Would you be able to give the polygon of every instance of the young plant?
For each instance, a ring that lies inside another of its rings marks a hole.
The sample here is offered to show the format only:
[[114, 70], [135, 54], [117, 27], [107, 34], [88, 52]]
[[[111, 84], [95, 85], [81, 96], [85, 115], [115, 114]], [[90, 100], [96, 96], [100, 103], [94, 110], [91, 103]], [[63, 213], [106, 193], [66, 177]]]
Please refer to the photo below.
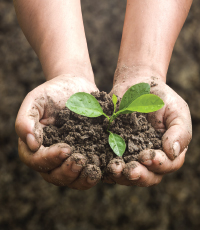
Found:
[[112, 100], [114, 107], [113, 113], [110, 117], [104, 113], [102, 108], [96, 98], [90, 94], [82, 92], [76, 93], [71, 96], [66, 103], [66, 107], [72, 111], [78, 114], [88, 117], [97, 117], [102, 115], [106, 117], [109, 122], [107, 130], [109, 132], [109, 136], [108, 141], [110, 146], [115, 154], [119, 156], [122, 156], [126, 148], [126, 144], [122, 137], [109, 131], [110, 124], [114, 121], [115, 118], [122, 114], [126, 114], [134, 112], [148, 113], [156, 111], [160, 109], [165, 105], [161, 98], [153, 94], [150, 94], [150, 85], [146, 83], [140, 83], [130, 87], [125, 93], [119, 105], [119, 109], [116, 113], [117, 96], [113, 93]]

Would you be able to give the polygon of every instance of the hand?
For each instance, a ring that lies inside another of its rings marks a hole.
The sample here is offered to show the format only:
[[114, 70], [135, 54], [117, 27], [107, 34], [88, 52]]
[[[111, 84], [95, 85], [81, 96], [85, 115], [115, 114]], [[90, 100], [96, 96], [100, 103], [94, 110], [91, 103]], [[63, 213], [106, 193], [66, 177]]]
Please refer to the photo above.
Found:
[[67, 186], [71, 188], [83, 190], [93, 186], [101, 179], [92, 180], [90, 176], [92, 165], [85, 167], [87, 160], [83, 155], [77, 153], [73, 154], [71, 152], [70, 146], [64, 143], [55, 144], [49, 147], [45, 147], [42, 145], [43, 139], [43, 127], [54, 123], [55, 115], [64, 107], [67, 100], [71, 95], [77, 92], [85, 92], [89, 93], [98, 90], [95, 84], [83, 78], [69, 75], [61, 75], [39, 86], [29, 93], [24, 100], [19, 111], [16, 121], [16, 131], [19, 137], [19, 142], [18, 149], [19, 155], [22, 161], [31, 168], [39, 172], [44, 179], [49, 182], [59, 186]]
[[111, 173], [110, 178], [107, 182], [112, 182], [114, 181], [119, 184], [125, 185], [150, 186], [159, 183], [162, 179], [163, 175], [178, 170], [183, 165], [187, 148], [192, 136], [191, 118], [188, 106], [184, 100], [162, 81], [157, 78], [151, 77], [151, 79], [143, 78], [145, 79], [133, 79], [132, 82], [122, 84], [118, 84], [114, 86], [111, 92], [121, 97], [129, 87], [140, 82], [146, 82], [151, 84], [151, 93], [155, 94], [162, 98], [165, 104], [163, 108], [155, 112], [148, 115], [148, 119], [156, 130], [161, 130], [164, 134], [162, 140], [162, 145], [163, 151], [159, 150], [145, 150], [139, 153], [138, 163], [135, 161], [125, 164], [122, 160], [120, 164], [116, 165], [114, 161], [108, 165], [109, 170]]

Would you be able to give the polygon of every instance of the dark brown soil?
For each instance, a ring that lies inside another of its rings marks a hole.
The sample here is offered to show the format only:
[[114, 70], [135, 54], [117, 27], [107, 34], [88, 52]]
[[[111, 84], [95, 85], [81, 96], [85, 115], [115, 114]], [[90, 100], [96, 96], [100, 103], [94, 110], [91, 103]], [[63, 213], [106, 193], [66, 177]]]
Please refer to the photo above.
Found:
[[[131, 161], [138, 160], [138, 156], [141, 151], [145, 149], [161, 149], [161, 143], [162, 133], [155, 130], [147, 120], [145, 114], [135, 112], [131, 114], [127, 114], [121, 115], [114, 120], [110, 126], [109, 130], [113, 133], [120, 135], [125, 141], [127, 146], [122, 158], [118, 156], [113, 152], [108, 143], [108, 139], [109, 133], [107, 132], [108, 122], [107, 118], [104, 115], [96, 118], [90, 118], [76, 114], [67, 108], [61, 110], [56, 119], [55, 125], [48, 126], [44, 128], [44, 133], [43, 146], [50, 146], [57, 143], [66, 143], [70, 145], [72, 149], [72, 152], [80, 153], [86, 156], [88, 160], [86, 164], [92, 164], [100, 167], [103, 172], [111, 160], [116, 159], [120, 160], [123, 158], [126, 164]], [[96, 97], [104, 111], [107, 115], [111, 116], [113, 111], [113, 104], [110, 95], [104, 92], [95, 92], [91, 94]], [[100, 165], [97, 159], [100, 158]]]

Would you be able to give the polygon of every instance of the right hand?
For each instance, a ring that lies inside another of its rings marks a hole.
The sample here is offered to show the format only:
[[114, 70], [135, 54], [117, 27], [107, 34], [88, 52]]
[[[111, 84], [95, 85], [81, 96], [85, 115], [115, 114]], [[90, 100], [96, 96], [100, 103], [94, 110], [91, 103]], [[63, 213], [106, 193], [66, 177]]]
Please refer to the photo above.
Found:
[[[95, 84], [83, 78], [70, 75], [61, 75], [37, 87], [26, 96], [19, 110], [16, 121], [16, 131], [19, 137], [18, 150], [20, 159], [29, 167], [39, 172], [44, 179], [49, 182], [59, 186], [67, 186], [74, 189], [85, 190], [94, 186], [102, 178], [92, 178], [92, 172], [93, 166], [89, 164], [86, 168], [87, 159], [83, 155], [76, 153], [72, 154], [71, 151], [70, 146], [64, 143], [60, 143], [47, 147], [42, 146], [43, 138], [43, 127], [54, 123], [56, 114], [65, 107], [65, 103], [71, 95], [77, 92], [85, 92], [90, 93], [98, 90]], [[100, 170], [96, 165], [95, 167]]]
[[114, 92], [118, 96], [122, 97], [128, 88], [135, 84], [142, 82], [152, 83], [151, 92], [152, 93], [162, 98], [165, 104], [163, 108], [155, 112], [148, 114], [148, 120], [156, 130], [159, 130], [165, 132], [162, 138], [162, 145], [163, 151], [150, 149], [141, 151], [139, 154], [138, 161], [133, 161], [126, 164], [122, 161], [116, 164], [115, 161], [111, 162], [108, 166], [110, 173], [111, 171], [110, 178], [107, 182], [115, 182], [122, 185], [132, 185], [143, 186], [145, 187], [157, 184], [161, 182], [163, 176], [179, 169], [183, 164], [185, 159], [185, 155], [192, 136], [192, 128], [190, 112], [187, 104], [181, 97], [162, 81], [155, 77], [145, 78], [136, 78], [133, 77], [123, 83], [115, 85], [111, 92], [111, 96]]

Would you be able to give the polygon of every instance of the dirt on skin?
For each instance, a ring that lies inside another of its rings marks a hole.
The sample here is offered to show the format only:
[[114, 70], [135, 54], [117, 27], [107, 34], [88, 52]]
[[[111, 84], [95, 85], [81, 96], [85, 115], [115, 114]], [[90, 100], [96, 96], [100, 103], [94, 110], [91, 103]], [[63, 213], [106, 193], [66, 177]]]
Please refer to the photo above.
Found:
[[[90, 118], [76, 114], [67, 108], [65, 108], [59, 112], [54, 125], [44, 127], [44, 131], [43, 146], [50, 146], [57, 143], [66, 143], [71, 146], [73, 153], [80, 153], [87, 157], [87, 164], [94, 165], [101, 168], [101, 170], [105, 172], [110, 161], [115, 159], [115, 163], [122, 160], [126, 163], [138, 160], [138, 156], [141, 151], [145, 149], [162, 149], [161, 144], [162, 133], [155, 130], [147, 120], [145, 114], [135, 112], [130, 114], [123, 114], [116, 118], [111, 124], [109, 130], [113, 133], [120, 135], [126, 141], [126, 150], [122, 157], [117, 156], [112, 150], [109, 145], [108, 140], [109, 133], [107, 132], [108, 120], [104, 115], [96, 118]], [[91, 94], [96, 97], [104, 111], [107, 115], [111, 116], [113, 111], [113, 104], [110, 95], [104, 92], [95, 92]], [[117, 105], [119, 107], [119, 99]], [[98, 169], [94, 171], [97, 173]]]

